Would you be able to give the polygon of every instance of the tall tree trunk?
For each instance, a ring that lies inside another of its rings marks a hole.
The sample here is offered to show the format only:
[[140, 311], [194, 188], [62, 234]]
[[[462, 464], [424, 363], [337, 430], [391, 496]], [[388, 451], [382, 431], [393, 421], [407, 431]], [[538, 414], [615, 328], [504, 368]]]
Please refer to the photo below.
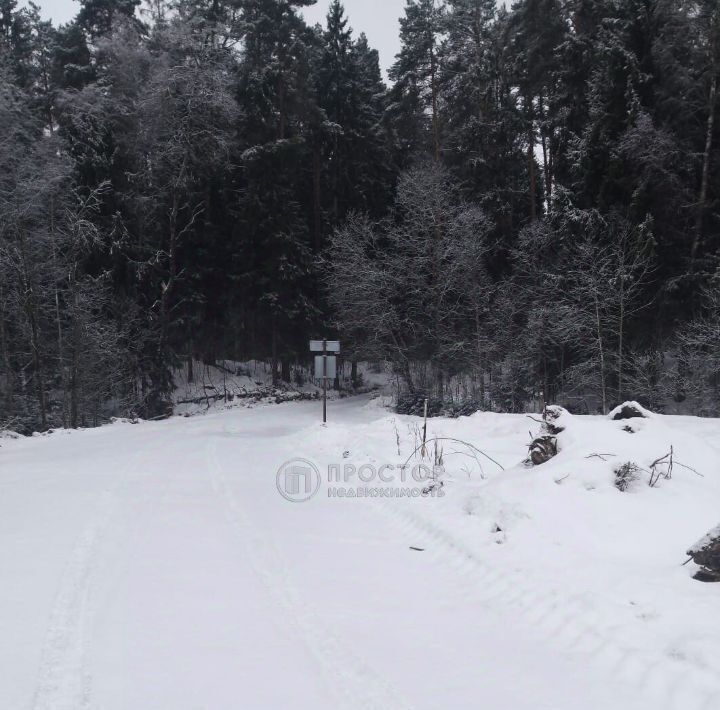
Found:
[[620, 303], [619, 324], [618, 357], [618, 401], [622, 402], [624, 398], [623, 395], [624, 383], [623, 379], [624, 371], [624, 328], [625, 306], [625, 300], [624, 279], [620, 279]]
[[400, 367], [402, 376], [408, 388], [408, 390], [411, 395], [415, 395], [416, 389], [412, 376], [409, 363], [404, 360]]
[[285, 85], [282, 73], [278, 77], [277, 84], [278, 112], [277, 139], [284, 140], [285, 136], [286, 123], [285, 106]]
[[278, 385], [278, 343], [277, 322], [277, 318], [274, 311], [272, 316], [271, 337], [271, 359], [272, 381], [273, 386]]
[[70, 424], [71, 428], [77, 428], [80, 423], [80, 388], [81, 384], [80, 369], [80, 354], [82, 346], [82, 334], [78, 314], [79, 309], [77, 289], [77, 285], [73, 273], [71, 289], [73, 307], [72, 350], [70, 368]]
[[[57, 334], [57, 353], [63, 398], [62, 421], [63, 427], [67, 427], [68, 423], [67, 399], [68, 395], [68, 391], [65, 368], [65, 359], [59, 289], [55, 279], [54, 292], [55, 314]], [[54, 198], [50, 197], [50, 229], [52, 248], [53, 264], [55, 269], [59, 271], [54, 229], [55, 225], [54, 212]]]
[[11, 410], [11, 405], [13, 393], [11, 364], [9, 354], [6, 325], [5, 304], [5, 294], [3, 282], [0, 279], [0, 354], [2, 357], [2, 361], [4, 373], [4, 384], [3, 388], [5, 403], [5, 415], [9, 414]]
[[313, 151], [313, 206], [314, 228], [314, 245], [315, 253], [319, 254], [322, 248], [322, 215], [321, 192], [321, 158], [319, 146], [315, 145]]
[[333, 135], [334, 157], [332, 168], [333, 183], [332, 190], [333, 197], [332, 202], [333, 225], [337, 225], [339, 222], [339, 193], [340, 171], [339, 148], [339, 142], [337, 133]]
[[545, 112], [543, 102], [543, 95], [541, 94], [539, 98], [539, 114], [541, 122], [541, 142], [543, 157], [543, 175], [545, 186], [545, 192], [546, 208], [549, 212], [552, 193], [552, 182], [551, 163], [549, 155], [548, 140], [545, 121]]
[[177, 277], [178, 254], [177, 256], [178, 238], [179, 198], [177, 190], [173, 190], [172, 205], [170, 212], [168, 247], [168, 274], [167, 281], [163, 284], [160, 302], [160, 335], [158, 349], [158, 354], [161, 364], [165, 362], [165, 351], [169, 331], [170, 309], [170, 304]]
[[31, 355], [35, 377], [36, 393], [39, 407], [41, 430], [47, 429], [47, 405], [46, 394], [44, 388], [44, 370], [42, 365], [40, 339], [37, 309], [34, 300], [34, 294], [31, 294], [26, 302], [26, 312], [28, 319], [30, 333]]
[[290, 383], [291, 379], [291, 365], [289, 357], [283, 357], [281, 360], [282, 376], [282, 380], [287, 383]]
[[535, 147], [534, 122], [532, 98], [527, 98], [529, 115], [528, 118], [528, 153], [527, 157], [528, 163], [529, 187], [529, 209], [531, 221], [536, 221], [537, 217], [537, 212], [536, 197], [537, 189], [535, 167], [535, 160], [534, 151]]
[[430, 53], [431, 67], [431, 84], [432, 106], [432, 120], [433, 142], [433, 150], [435, 162], [439, 163], [441, 158], [441, 150], [439, 120], [438, 93], [437, 76], [437, 59], [434, 47], [431, 47]]
[[484, 363], [482, 337], [481, 330], [479, 309], [475, 308], [475, 325], [477, 364], [480, 382], [480, 400], [484, 407], [485, 392], [484, 389]]
[[26, 244], [24, 236], [20, 233], [19, 240], [22, 261], [21, 268], [21, 289], [23, 293], [23, 299], [30, 337], [31, 362], [33, 366], [36, 394], [38, 403], [41, 429], [47, 430], [47, 400], [44, 388], [44, 371], [41, 353], [41, 341], [38, 308], [36, 300], [36, 290], [29, 264], [29, 256], [26, 250]]
[[709, 95], [708, 116], [706, 127], [706, 138], [702, 164], [701, 183], [695, 221], [695, 236], [692, 244], [691, 261], [695, 262], [703, 240], [703, 230], [704, 220], [707, 208], [707, 199], [709, 184], [711, 156], [713, 142], [717, 97], [717, 73], [716, 61], [714, 63]]
[[[159, 309], [159, 335], [156, 354], [157, 360], [154, 364], [153, 375], [154, 396], [153, 408], [159, 409], [161, 404], [165, 409], [166, 399], [172, 384], [168, 380], [169, 354], [169, 342], [171, 319], [171, 305], [179, 274], [179, 246], [182, 235], [192, 227], [198, 215], [202, 213], [202, 206], [198, 207], [191, 215], [181, 230], [179, 222], [182, 209], [181, 202], [181, 187], [185, 178], [186, 164], [186, 159], [184, 159], [174, 183], [172, 191], [172, 199], [169, 217], [168, 249], [167, 254], [167, 280], [162, 286]], [[165, 414], [163, 410], [153, 414]]]
[[595, 294], [594, 299], [596, 327], [596, 333], [600, 367], [600, 378], [601, 392], [602, 410], [603, 414], [607, 414], [606, 374], [605, 359], [604, 342], [602, 332], [602, 323], [600, 313], [600, 309], [597, 294]]

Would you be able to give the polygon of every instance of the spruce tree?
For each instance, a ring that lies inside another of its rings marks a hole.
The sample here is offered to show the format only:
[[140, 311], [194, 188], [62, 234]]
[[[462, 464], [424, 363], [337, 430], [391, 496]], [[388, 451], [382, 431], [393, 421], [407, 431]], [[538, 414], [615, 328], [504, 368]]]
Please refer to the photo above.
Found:
[[[243, 133], [248, 146], [242, 156], [245, 178], [240, 205], [241, 243], [236, 263], [238, 281], [242, 283], [248, 298], [258, 306], [248, 316], [250, 335], [272, 360], [273, 380], [289, 378], [289, 363], [304, 347], [304, 337], [316, 313], [310, 254], [310, 235], [312, 192], [306, 189], [305, 169], [312, 161], [308, 127], [317, 123], [317, 110], [309, 74], [314, 36], [297, 13], [297, 8], [311, 4], [312, 0], [243, 0], [240, 27], [244, 48], [240, 82], [243, 112]], [[277, 372], [282, 362], [283, 372]]]
[[327, 28], [323, 35], [323, 50], [317, 72], [317, 89], [318, 105], [324, 114], [325, 146], [323, 157], [327, 174], [322, 193], [330, 196], [325, 205], [331, 226], [336, 227], [351, 210], [368, 210], [378, 216], [388, 204], [389, 182], [393, 173], [387, 133], [381, 125], [386, 89], [381, 77], [377, 52], [371, 49], [364, 34], [354, 42], [341, 3], [336, 0], [331, 6], [327, 19]]

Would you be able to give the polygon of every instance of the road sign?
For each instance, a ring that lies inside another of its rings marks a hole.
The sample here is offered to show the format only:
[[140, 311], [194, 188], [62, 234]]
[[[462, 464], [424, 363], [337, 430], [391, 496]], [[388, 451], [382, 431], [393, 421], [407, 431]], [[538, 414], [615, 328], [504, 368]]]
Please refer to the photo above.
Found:
[[335, 379], [337, 374], [337, 358], [334, 356], [327, 356], [326, 358], [321, 355], [317, 355], [315, 358], [315, 378], [320, 379], [324, 377], [328, 379]]
[[337, 357], [328, 353], [340, 353], [340, 345], [339, 341], [318, 340], [310, 340], [310, 352], [321, 352], [322, 355], [315, 356], [315, 378], [322, 379], [323, 393], [323, 423], [325, 424], [327, 420], [327, 387], [328, 379], [334, 379], [337, 375]]
[[315, 352], [340, 353], [340, 341], [311, 340], [309, 348], [311, 352]]

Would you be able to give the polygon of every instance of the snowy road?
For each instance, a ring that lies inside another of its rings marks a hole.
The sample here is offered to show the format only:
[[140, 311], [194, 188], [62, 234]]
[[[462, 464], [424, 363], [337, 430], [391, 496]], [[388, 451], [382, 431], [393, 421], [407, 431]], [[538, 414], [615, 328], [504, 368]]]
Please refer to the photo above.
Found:
[[[674, 676], [643, 667], [634, 655], [589, 638], [573, 607], [556, 609], [546, 588], [535, 599], [515, 589], [513, 579], [522, 580], [522, 570], [498, 578], [432, 521], [436, 500], [384, 501], [329, 499], [323, 492], [303, 505], [286, 501], [276, 489], [276, 471], [284, 461], [301, 455], [322, 466], [342, 460], [342, 452], [371, 449], [373, 437], [385, 437], [391, 450], [394, 436], [387, 413], [361, 397], [331, 404], [328, 429], [318, 425], [318, 404], [301, 403], [243, 409], [158, 423], [118, 424], [101, 429], [7, 442], [0, 451], [0, 708], [11, 710], [156, 710], [445, 709], [494, 708], [498, 710], [652, 710], [675, 707], [687, 710], [719, 708], [713, 686], [674, 696]], [[527, 424], [519, 421], [490, 452], [505, 464], [514, 464], [527, 438]]]

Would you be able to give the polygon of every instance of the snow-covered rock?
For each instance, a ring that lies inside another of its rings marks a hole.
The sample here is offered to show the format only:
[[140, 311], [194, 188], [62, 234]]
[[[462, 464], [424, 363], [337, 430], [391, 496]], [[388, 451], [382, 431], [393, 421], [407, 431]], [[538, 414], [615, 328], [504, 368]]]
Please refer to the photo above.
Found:
[[720, 525], [718, 525], [692, 546], [687, 552], [696, 564], [702, 567], [704, 571], [720, 582]]
[[636, 418], [650, 418], [654, 416], [654, 414], [635, 401], [628, 401], [620, 405], [614, 409], [608, 414], [608, 418], [615, 421]]

